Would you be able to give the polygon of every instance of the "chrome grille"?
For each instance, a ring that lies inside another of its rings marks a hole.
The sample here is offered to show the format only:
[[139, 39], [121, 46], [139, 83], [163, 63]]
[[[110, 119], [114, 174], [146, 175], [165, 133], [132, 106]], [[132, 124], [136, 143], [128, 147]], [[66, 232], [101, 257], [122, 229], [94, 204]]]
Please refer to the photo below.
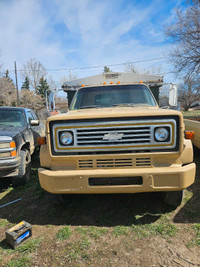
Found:
[[[127, 120], [124, 118], [123, 120], [119, 120], [103, 122], [102, 121], [82, 122], [69, 121], [59, 122], [52, 122], [51, 137], [51, 142], [53, 150], [53, 154], [61, 153], [62, 154], [96, 154], [106, 154], [118, 152], [126, 153], [131, 152], [139, 152], [146, 153], [156, 149], [161, 151], [164, 150], [174, 149], [177, 144], [177, 125], [176, 120], [172, 118], [160, 119]], [[167, 127], [169, 130], [169, 139], [164, 142], [159, 142], [155, 140], [154, 135], [155, 129], [158, 127]], [[73, 136], [73, 141], [72, 145], [64, 145], [58, 140], [63, 131], [69, 131]]]
[[[147, 144], [151, 142], [151, 131], [150, 127], [144, 126], [136, 127], [138, 126], [133, 126], [129, 127], [119, 127], [115, 128], [111, 127], [99, 127], [99, 129], [89, 129], [83, 130], [81, 129], [77, 130], [77, 145], [79, 146], [83, 146], [94, 145], [96, 146], [101, 145], [105, 145], [126, 144], [136, 144], [138, 143], [143, 144]], [[113, 139], [116, 137], [117, 140]]]

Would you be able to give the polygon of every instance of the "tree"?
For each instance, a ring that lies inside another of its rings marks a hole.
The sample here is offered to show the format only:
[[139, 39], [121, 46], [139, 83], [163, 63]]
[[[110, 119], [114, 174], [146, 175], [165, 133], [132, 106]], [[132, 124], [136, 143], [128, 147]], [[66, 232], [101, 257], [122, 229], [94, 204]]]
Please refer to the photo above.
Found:
[[133, 73], [135, 74], [150, 75], [161, 75], [161, 69], [162, 69], [161, 65], [155, 66], [150, 66], [147, 70], [146, 68], [140, 69], [136, 68], [134, 64], [128, 63], [130, 64], [127, 64], [125, 68], [125, 72]]
[[104, 67], [103, 73], [112, 72], [109, 67], [105, 66]]
[[22, 74], [24, 78], [28, 77], [30, 84], [34, 89], [36, 91], [39, 84], [41, 78], [46, 76], [47, 74], [47, 72], [43, 65], [38, 61], [34, 58], [32, 58], [23, 66], [24, 70], [22, 73]]
[[184, 83], [179, 85], [179, 102], [180, 100], [182, 107], [183, 105], [183, 109], [186, 111], [190, 108], [191, 104], [195, 101], [200, 100], [200, 89], [199, 82], [200, 82], [198, 78], [189, 76], [191, 77], [188, 78], [188, 77], [185, 78]]
[[200, 0], [188, 0], [186, 9], [178, 9], [176, 12], [176, 22], [167, 27], [165, 33], [169, 41], [173, 43], [175, 47], [169, 54], [171, 58], [177, 73], [183, 73], [188, 75], [188, 77], [193, 73], [200, 74]]
[[24, 90], [22, 89], [29, 90], [30, 90], [30, 84], [29, 79], [26, 75], [25, 80], [22, 85], [21, 89]]
[[6, 77], [2, 77], [1, 79], [0, 77], [0, 106], [16, 106], [17, 94], [16, 89], [14, 83], [7, 78]]
[[42, 76], [39, 82], [39, 84], [36, 89], [36, 94], [40, 95], [44, 97], [46, 97], [46, 95], [45, 95], [47, 90], [49, 89], [49, 86], [47, 82], [47, 79], [43, 79], [45, 78], [43, 77]]
[[14, 81], [10, 78], [9, 71], [7, 68], [5, 75], [3, 76], [6, 78], [11, 82], [12, 82]]
[[38, 95], [33, 91], [28, 90], [24, 89], [23, 88], [20, 92], [20, 106], [27, 108], [33, 109], [37, 111], [45, 107], [45, 102], [44, 98], [40, 95]]

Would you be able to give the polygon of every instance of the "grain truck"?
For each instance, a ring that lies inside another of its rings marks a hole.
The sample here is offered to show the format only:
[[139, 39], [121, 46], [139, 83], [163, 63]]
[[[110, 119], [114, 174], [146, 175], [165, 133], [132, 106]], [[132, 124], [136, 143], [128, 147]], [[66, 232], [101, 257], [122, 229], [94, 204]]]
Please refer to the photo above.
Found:
[[39, 178], [40, 184], [43, 189], [54, 196], [62, 196], [68, 194], [108, 194], [154, 192], [161, 192], [166, 203], [175, 207], [181, 204], [184, 189], [191, 185], [195, 178], [195, 163], [193, 163], [193, 150], [190, 138], [185, 132], [182, 114], [178, 111], [166, 109], [160, 109], [157, 102], [159, 93], [159, 87], [163, 84], [162, 76], [140, 75], [124, 73], [115, 73], [111, 72], [65, 83], [63, 88], [68, 94], [70, 105], [67, 113], [48, 118], [46, 122], [46, 138], [41, 141], [40, 159]]

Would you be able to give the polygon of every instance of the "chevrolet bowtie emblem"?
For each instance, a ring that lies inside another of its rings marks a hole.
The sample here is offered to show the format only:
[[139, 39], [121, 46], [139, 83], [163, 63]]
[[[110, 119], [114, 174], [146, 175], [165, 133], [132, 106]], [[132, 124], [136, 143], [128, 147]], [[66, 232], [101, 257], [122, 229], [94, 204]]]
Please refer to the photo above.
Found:
[[109, 133], [104, 135], [103, 140], [113, 141], [120, 140], [121, 140], [124, 134], [122, 133], [118, 133], [112, 132], [114, 133]]

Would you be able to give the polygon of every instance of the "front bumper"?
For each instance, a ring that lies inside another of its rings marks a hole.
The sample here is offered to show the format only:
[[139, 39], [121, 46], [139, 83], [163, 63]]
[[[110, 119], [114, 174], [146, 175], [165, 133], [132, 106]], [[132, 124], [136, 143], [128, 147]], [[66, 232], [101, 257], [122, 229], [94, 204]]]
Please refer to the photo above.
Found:
[[[53, 170], [48, 170], [41, 167], [38, 171], [40, 184], [42, 188], [51, 193], [66, 194], [81, 194], [116, 193], [132, 193], [143, 192], [166, 191], [175, 191], [184, 189], [194, 183], [195, 177], [195, 172], [196, 168], [195, 163], [191, 163], [184, 166], [172, 167], [141, 168], [123, 169], [110, 169], [74, 170], [59, 170], [61, 171]], [[113, 185], [89, 186], [89, 178], [100, 178], [127, 177], [142, 177], [142, 185]]]
[[14, 176], [18, 174], [18, 167], [20, 164], [20, 157], [14, 157], [16, 158], [0, 159], [0, 178]]

